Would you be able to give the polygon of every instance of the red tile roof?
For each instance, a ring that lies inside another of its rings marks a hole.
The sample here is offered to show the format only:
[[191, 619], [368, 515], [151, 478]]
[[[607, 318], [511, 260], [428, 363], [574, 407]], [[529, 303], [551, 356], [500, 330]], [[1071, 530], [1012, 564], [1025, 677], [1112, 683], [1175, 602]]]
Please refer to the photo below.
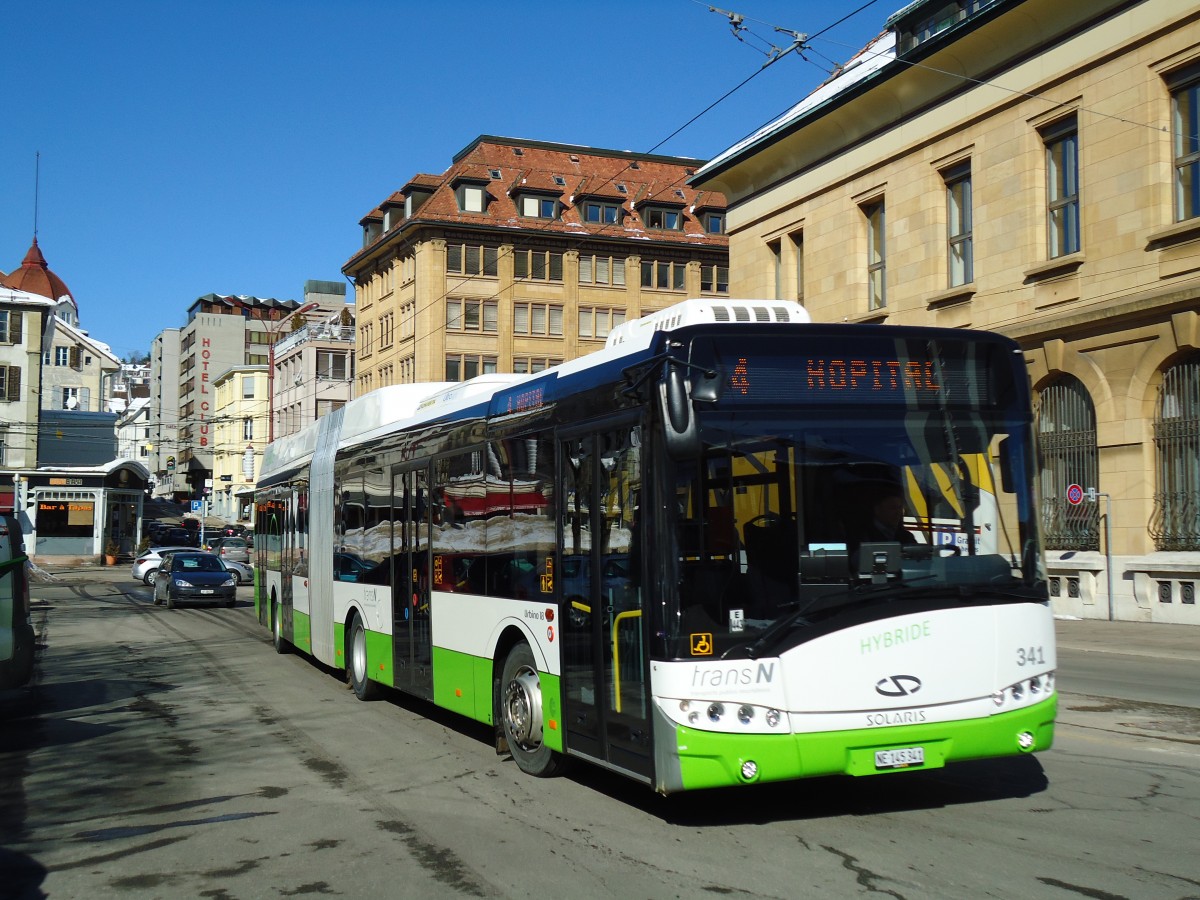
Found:
[[[645, 155], [567, 145], [481, 136], [455, 157], [451, 166], [439, 176], [419, 174], [406, 183], [403, 193], [417, 186], [433, 191], [411, 220], [400, 223], [393, 231], [406, 229], [413, 221], [513, 229], [526, 229], [577, 236], [592, 233], [599, 237], [648, 239], [667, 243], [698, 244], [727, 247], [727, 236], [706, 234], [702, 220], [694, 214], [695, 209], [723, 210], [726, 204], [722, 194], [690, 188], [686, 182], [702, 161], [683, 158]], [[684, 228], [679, 231], [646, 229], [636, 207], [649, 201], [684, 208]], [[559, 197], [562, 212], [556, 221], [520, 216], [517, 203], [523, 188], [543, 196], [550, 191]], [[620, 225], [585, 223], [580, 206], [587, 197], [623, 203], [625, 211]], [[453, 185], [463, 180], [489, 180], [485, 213], [461, 212]], [[380, 208], [376, 208], [359, 223], [380, 218]], [[371, 249], [370, 245], [351, 258], [346, 267]], [[617, 183], [625, 185], [625, 192], [618, 191]], [[566, 183], [556, 184], [555, 175]]]
[[49, 269], [35, 238], [19, 269], [0, 279], [0, 286], [35, 294], [56, 301], [65, 297], [75, 302], [63, 280]]

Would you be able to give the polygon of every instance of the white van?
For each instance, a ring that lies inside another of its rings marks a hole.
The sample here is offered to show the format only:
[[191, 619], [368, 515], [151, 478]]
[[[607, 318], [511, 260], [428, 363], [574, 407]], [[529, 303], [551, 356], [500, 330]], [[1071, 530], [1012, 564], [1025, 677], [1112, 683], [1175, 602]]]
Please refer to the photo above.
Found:
[[0, 689], [16, 687], [26, 684], [32, 678], [35, 634], [31, 620], [29, 588], [22, 534], [18, 521], [13, 516], [0, 516]]

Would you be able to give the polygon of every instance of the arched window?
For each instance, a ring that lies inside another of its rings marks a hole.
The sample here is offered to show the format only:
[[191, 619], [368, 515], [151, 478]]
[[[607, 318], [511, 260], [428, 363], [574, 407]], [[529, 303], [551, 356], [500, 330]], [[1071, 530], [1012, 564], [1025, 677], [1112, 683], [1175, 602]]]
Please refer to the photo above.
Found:
[[1149, 528], [1157, 550], [1200, 551], [1200, 354], [1193, 355], [1165, 371], [1159, 392], [1154, 428], [1156, 455], [1156, 474], [1154, 508]]
[[1085, 491], [1090, 488], [1098, 488], [1098, 457], [1095, 413], [1093, 404], [1084, 385], [1075, 376], [1063, 375], [1040, 392], [1037, 403], [1037, 433], [1041, 460], [1040, 487], [1043, 532], [1048, 550], [1099, 550], [1099, 505], [1084, 498], [1081, 503], [1073, 504], [1068, 498], [1068, 487], [1076, 484]]

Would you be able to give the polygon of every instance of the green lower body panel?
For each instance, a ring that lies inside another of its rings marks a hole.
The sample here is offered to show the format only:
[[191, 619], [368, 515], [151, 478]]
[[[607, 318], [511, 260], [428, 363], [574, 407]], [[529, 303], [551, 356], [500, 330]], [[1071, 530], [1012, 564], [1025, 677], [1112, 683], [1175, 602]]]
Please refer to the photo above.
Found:
[[[1054, 696], [1034, 706], [981, 719], [821, 733], [785, 735], [741, 735], [700, 731], [677, 725], [676, 730], [679, 773], [685, 790], [839, 774], [864, 775], [938, 768], [952, 761], [1013, 756], [1047, 749], [1052, 745], [1057, 701]], [[877, 769], [875, 751], [922, 747], [925, 762], [897, 768]], [[1033, 735], [1032, 744], [1023, 748], [1017, 739], [1020, 734]], [[753, 776], [743, 775], [743, 765], [754, 762]]]
[[342, 670], [346, 670], [345, 639], [345, 627], [343, 623], [334, 622], [334, 644], [335, 666]]
[[492, 660], [442, 648], [434, 647], [432, 664], [433, 678], [433, 700], [436, 705], [484, 723], [491, 723], [493, 719], [491, 709], [492, 687]]
[[312, 649], [311, 632], [311, 621], [309, 615], [296, 611], [293, 607], [292, 618], [292, 634], [291, 643], [297, 648], [304, 652], [311, 654]]
[[[391, 687], [395, 687], [394, 653], [392, 635], [366, 630], [367, 670], [369, 678]], [[344, 669], [345, 663], [344, 655], [345, 642], [343, 637], [335, 645], [335, 653]]]
[[[494, 667], [493, 660], [436, 647], [433, 650], [433, 698], [436, 705], [486, 724], [494, 724], [493, 697], [492, 691]], [[539, 671], [539, 680], [542, 694], [543, 742], [553, 750], [561, 751], [563, 747], [563, 733], [561, 721], [561, 683], [559, 677]]]

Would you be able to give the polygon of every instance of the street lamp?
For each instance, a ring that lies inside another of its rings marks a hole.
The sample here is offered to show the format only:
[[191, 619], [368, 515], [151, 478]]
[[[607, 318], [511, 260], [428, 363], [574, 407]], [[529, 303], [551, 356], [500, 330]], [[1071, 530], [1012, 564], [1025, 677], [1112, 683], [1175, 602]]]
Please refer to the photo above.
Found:
[[269, 410], [268, 427], [268, 443], [273, 442], [274, 424], [274, 388], [275, 348], [276, 336], [287, 321], [299, 314], [318, 308], [320, 303], [314, 301], [310, 301], [297, 308], [281, 319], [274, 323], [274, 327], [266, 329], [271, 337], [269, 344], [268, 393]]

